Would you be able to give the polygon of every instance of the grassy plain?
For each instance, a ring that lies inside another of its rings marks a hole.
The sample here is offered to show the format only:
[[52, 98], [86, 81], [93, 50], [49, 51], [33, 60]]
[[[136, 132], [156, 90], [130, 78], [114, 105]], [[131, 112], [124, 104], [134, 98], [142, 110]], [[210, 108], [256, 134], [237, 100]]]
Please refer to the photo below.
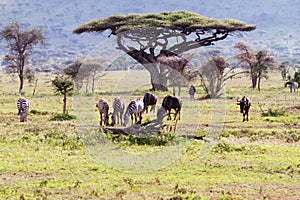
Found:
[[[96, 101], [101, 97], [111, 101], [114, 95], [124, 95], [127, 102], [131, 99], [142, 95], [149, 86], [149, 77], [146, 71], [133, 71], [129, 72], [110, 72], [98, 82], [95, 95], [79, 95], [68, 98], [68, 112], [77, 116], [77, 120], [67, 121], [49, 121], [52, 116], [62, 112], [62, 97], [53, 95], [53, 90], [49, 82], [54, 75], [48, 74], [37, 74], [39, 79], [35, 96], [31, 96], [34, 85], [25, 84], [25, 97], [31, 101], [31, 110], [38, 111], [29, 114], [27, 123], [19, 123], [16, 106], [18, 81], [1, 74], [0, 87], [0, 199], [300, 199], [300, 94], [290, 94], [288, 89], [283, 87], [283, 82], [277, 73], [272, 74], [269, 79], [263, 81], [261, 93], [249, 88], [250, 81], [247, 77], [230, 80], [226, 83], [226, 95], [223, 99], [215, 101], [199, 99], [205, 95], [197, 84], [196, 101], [189, 101], [186, 87], [182, 92], [183, 106], [182, 119], [175, 134], [146, 138], [144, 144], [142, 138], [134, 139], [125, 137], [112, 141], [114, 149], [121, 149], [126, 155], [117, 157], [119, 163], [115, 164], [109, 161], [114, 155], [107, 151], [98, 151], [102, 144], [87, 146], [78, 128], [81, 123], [97, 127], [99, 117], [95, 105]], [[253, 102], [250, 111], [250, 121], [244, 123], [235, 100], [247, 94]], [[218, 138], [211, 152], [206, 155], [204, 147], [207, 143], [201, 140], [182, 139], [181, 135], [206, 135], [207, 139]], [[149, 157], [143, 169], [134, 168], [135, 160], [139, 168], [138, 158], [151, 152], [159, 152], [170, 146], [165, 157]], [[86, 113], [77, 111], [82, 107], [90, 110]], [[152, 119], [155, 114], [147, 114], [145, 120]], [[166, 93], [157, 93], [161, 100]], [[130, 171], [125, 165], [134, 167]], [[119, 168], [123, 164], [127, 170]], [[169, 140], [171, 144], [162, 143]]]

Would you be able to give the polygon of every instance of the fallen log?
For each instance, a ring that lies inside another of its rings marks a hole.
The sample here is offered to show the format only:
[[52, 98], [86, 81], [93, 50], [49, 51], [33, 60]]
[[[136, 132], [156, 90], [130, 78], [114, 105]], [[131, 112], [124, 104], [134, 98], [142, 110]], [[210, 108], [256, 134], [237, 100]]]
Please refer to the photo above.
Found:
[[129, 127], [121, 128], [108, 128], [108, 127], [103, 129], [105, 134], [106, 133], [109, 132], [113, 134], [122, 135], [128, 135], [145, 136], [151, 134], [160, 134], [162, 129], [166, 126], [162, 121], [163, 120], [159, 120], [155, 119], [156, 120], [149, 121], [142, 124], [134, 124]]

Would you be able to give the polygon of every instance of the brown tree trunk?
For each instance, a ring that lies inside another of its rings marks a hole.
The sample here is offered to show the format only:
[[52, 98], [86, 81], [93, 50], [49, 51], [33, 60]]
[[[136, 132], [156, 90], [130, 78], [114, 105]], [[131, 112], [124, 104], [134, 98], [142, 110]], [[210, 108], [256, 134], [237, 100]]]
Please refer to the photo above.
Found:
[[252, 88], [255, 89], [257, 84], [257, 76], [256, 75], [252, 75], [251, 80], [252, 78]]
[[19, 77], [20, 80], [19, 93], [22, 93], [23, 88], [24, 84], [24, 78], [23, 74], [20, 74]]
[[259, 77], [258, 77], [258, 89], [259, 93], [261, 88], [260, 87], [261, 78]]
[[150, 70], [152, 71], [148, 70], [150, 72], [151, 80], [152, 89], [150, 90], [155, 91], [165, 91], [169, 90], [167, 88], [167, 78], [165, 74], [160, 73], [156, 71]]
[[67, 114], [66, 113], [66, 100], [67, 92], [64, 93], [63, 104], [63, 115]]

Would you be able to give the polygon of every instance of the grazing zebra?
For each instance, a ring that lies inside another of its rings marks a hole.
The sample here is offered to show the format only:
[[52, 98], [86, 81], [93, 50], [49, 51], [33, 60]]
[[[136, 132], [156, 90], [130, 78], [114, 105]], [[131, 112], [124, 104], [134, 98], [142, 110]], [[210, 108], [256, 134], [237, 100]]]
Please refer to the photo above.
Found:
[[157, 98], [158, 99], [156, 95], [148, 93], [145, 93], [143, 100], [144, 106], [144, 110], [145, 108], [146, 113], [148, 113], [148, 106], [151, 106], [150, 113], [151, 111], [155, 112], [155, 107], [157, 102]]
[[291, 94], [294, 90], [294, 94], [297, 90], [298, 93], [298, 82], [294, 82], [290, 81], [285, 83], [285, 86], [286, 88], [288, 84], [290, 87], [290, 92]]
[[118, 124], [122, 124], [122, 119], [125, 108], [125, 106], [124, 102], [121, 98], [117, 97], [114, 99], [113, 106], [112, 121], [112, 125], [113, 127], [116, 123], [116, 118]]
[[[100, 99], [98, 103], [96, 105], [97, 109], [98, 108], [100, 115], [100, 126], [102, 126], [103, 118], [105, 119], [104, 120], [104, 124], [107, 125], [108, 125], [109, 114], [108, 116], [109, 107], [108, 102], [104, 99]], [[102, 119], [102, 114], [103, 116], [103, 117]]]
[[17, 102], [18, 114], [19, 116], [20, 114], [20, 122], [24, 122], [27, 121], [27, 117], [30, 105], [29, 101], [24, 98], [19, 98]]
[[248, 117], [249, 111], [251, 104], [251, 102], [249, 98], [245, 96], [239, 101], [237, 99], [238, 104], [237, 102], [237, 105], [240, 105], [240, 112], [243, 113], [243, 123], [246, 119], [247, 121], [249, 120]]
[[[142, 114], [144, 110], [144, 104], [142, 100], [140, 99], [136, 99], [138, 100], [132, 101], [130, 102], [126, 110], [124, 117], [124, 124], [122, 125], [126, 126], [129, 122], [129, 118], [131, 115], [132, 124], [133, 122], [133, 117], [134, 115], [135, 123], [141, 123], [142, 119]], [[137, 118], [139, 118], [138, 122], [137, 119]]]
[[177, 117], [177, 113], [179, 115], [178, 120], [180, 120], [180, 113], [182, 105], [182, 101], [176, 97], [174, 96], [168, 95], [166, 96], [165, 96], [162, 103], [162, 107], [163, 107], [165, 111], [168, 111], [168, 116], [167, 120], [171, 120], [171, 109], [174, 109], [175, 111], [174, 119], [175, 121]]
[[189, 89], [189, 91], [190, 99], [193, 100], [194, 99], [195, 91], [196, 93], [196, 89], [192, 84]]

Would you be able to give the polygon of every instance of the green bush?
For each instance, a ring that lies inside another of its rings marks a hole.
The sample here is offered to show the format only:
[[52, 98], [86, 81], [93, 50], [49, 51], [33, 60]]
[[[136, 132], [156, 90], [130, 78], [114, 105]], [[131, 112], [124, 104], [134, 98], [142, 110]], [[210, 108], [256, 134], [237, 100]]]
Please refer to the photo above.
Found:
[[46, 111], [40, 111], [33, 109], [29, 111], [31, 112], [29, 113], [36, 115], [46, 115], [49, 113]]
[[263, 117], [271, 116], [272, 117], [284, 116], [285, 115], [285, 111], [276, 109], [269, 108], [267, 112], [263, 112], [261, 115]]
[[49, 120], [54, 121], [63, 121], [76, 119], [76, 116], [67, 114], [57, 114], [55, 115]]

